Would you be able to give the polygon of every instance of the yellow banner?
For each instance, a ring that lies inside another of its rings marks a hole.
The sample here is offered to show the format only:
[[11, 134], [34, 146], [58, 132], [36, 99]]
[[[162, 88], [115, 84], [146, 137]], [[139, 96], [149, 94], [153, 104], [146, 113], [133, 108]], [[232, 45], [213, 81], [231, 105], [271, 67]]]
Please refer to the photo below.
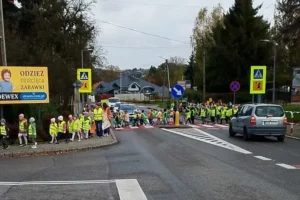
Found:
[[266, 78], [267, 74], [266, 70], [266, 66], [251, 66], [250, 81], [250, 94], [265, 94], [266, 90]]
[[0, 80], [0, 104], [24, 104], [45, 103], [49, 103], [49, 97], [48, 74], [48, 68], [46, 67], [9, 66], [8, 66], [0, 66], [0, 71], [1, 75]]
[[92, 91], [92, 74], [91, 69], [77, 69], [77, 80], [81, 81], [82, 85], [81, 89], [80, 87], [79, 89], [79, 93], [91, 93]]

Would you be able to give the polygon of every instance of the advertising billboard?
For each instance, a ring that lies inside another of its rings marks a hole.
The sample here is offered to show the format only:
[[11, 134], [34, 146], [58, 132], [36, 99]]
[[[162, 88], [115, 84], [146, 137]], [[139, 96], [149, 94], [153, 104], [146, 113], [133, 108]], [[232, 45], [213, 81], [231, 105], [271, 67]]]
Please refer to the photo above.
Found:
[[49, 103], [49, 96], [48, 75], [48, 68], [46, 67], [9, 66], [0, 66], [0, 104], [26, 104], [45, 103]]

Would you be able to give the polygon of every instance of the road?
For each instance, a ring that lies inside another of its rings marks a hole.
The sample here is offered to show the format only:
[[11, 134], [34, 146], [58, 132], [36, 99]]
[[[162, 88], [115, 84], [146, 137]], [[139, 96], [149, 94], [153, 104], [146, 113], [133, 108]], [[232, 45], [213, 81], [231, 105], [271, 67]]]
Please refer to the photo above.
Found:
[[[0, 160], [0, 200], [26, 199], [35, 200], [62, 199], [66, 200], [81, 199], [108, 199], [113, 200], [118, 199], [125, 200], [129, 199], [170, 200], [181, 200], [185, 199], [194, 200], [226, 200], [230, 199], [255, 200], [280, 200], [284, 199], [293, 200], [299, 200], [300, 169], [287, 169], [300, 163], [300, 141], [288, 139], [283, 143], [270, 139], [259, 139], [252, 141], [244, 142], [241, 137], [229, 138], [227, 130], [217, 129], [179, 129], [165, 130], [155, 128], [141, 130], [119, 131], [115, 133], [120, 142], [118, 145], [105, 148], [65, 155]], [[18, 185], [21, 180], [23, 185]]]

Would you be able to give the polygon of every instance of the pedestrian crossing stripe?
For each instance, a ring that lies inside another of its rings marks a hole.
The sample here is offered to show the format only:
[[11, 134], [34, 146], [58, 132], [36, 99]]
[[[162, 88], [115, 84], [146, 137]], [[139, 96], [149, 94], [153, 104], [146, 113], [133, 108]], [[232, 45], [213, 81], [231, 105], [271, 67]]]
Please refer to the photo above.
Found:
[[86, 72], [80, 72], [80, 80], [88, 80], [88, 73]]
[[254, 79], [262, 79], [263, 77], [263, 70], [261, 69], [255, 69], [254, 72]]

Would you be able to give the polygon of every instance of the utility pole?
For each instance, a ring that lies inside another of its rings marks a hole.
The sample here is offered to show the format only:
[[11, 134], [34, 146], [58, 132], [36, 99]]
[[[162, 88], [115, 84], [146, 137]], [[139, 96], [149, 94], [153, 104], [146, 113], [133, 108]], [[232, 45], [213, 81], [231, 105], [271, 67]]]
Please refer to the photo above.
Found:
[[168, 60], [166, 59], [165, 63], [166, 61], [166, 66], [168, 81], [168, 96], [167, 107], [169, 110], [171, 102], [170, 101], [171, 98], [170, 93], [170, 78], [169, 71]]
[[206, 100], [206, 62], [205, 58], [206, 54], [205, 56], [205, 50], [203, 53], [203, 95], [202, 93], [203, 97], [203, 104]]
[[[0, 31], [1, 49], [0, 47], [1, 51], [1, 56], [2, 66], [7, 66], [6, 49], [5, 40], [4, 23], [3, 8], [3, 4], [2, 0], [0, 0], [0, 24], [1, 22]], [[1, 110], [0, 113], [0, 117], [3, 118], [3, 105], [0, 105], [1, 108], [0, 109]]]

